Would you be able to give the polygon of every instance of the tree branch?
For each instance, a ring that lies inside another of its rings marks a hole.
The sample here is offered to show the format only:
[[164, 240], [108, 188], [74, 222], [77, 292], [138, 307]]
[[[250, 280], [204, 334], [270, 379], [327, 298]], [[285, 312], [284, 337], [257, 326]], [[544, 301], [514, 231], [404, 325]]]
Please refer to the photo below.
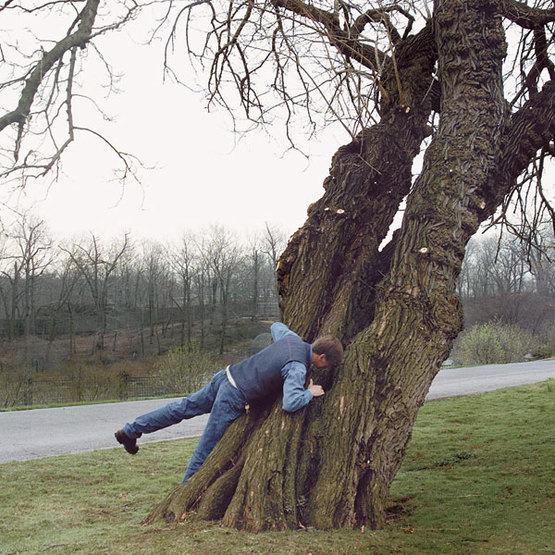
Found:
[[19, 139], [22, 133], [22, 126], [29, 116], [31, 107], [43, 78], [56, 62], [62, 59], [66, 52], [76, 47], [84, 48], [90, 38], [97, 11], [99, 0], [87, 0], [86, 4], [77, 18], [80, 22], [75, 32], [68, 35], [54, 46], [50, 51], [44, 53], [43, 57], [29, 74], [25, 81], [25, 85], [22, 91], [17, 108], [0, 117], [0, 132], [13, 123], [18, 123], [20, 127], [19, 132]]
[[528, 6], [527, 4], [513, 0], [502, 0], [499, 4], [500, 13], [509, 20], [523, 28], [530, 29], [536, 29], [548, 23], [555, 21], [555, 8], [547, 9], [542, 9]]
[[376, 72], [377, 67], [374, 61], [377, 57], [384, 59], [388, 57], [385, 53], [376, 48], [362, 43], [348, 31], [343, 30], [340, 25], [338, 17], [334, 14], [307, 4], [299, 0], [272, 0], [273, 5], [306, 18], [323, 26], [327, 32], [330, 42], [338, 51], [347, 56], [354, 59], [362, 65]]
[[360, 15], [350, 27], [348, 32], [357, 36], [361, 33], [366, 25], [371, 22], [377, 22], [383, 24], [387, 31], [387, 32], [391, 39], [393, 44], [397, 44], [401, 40], [401, 36], [391, 21], [389, 16], [389, 12], [398, 12], [405, 16], [409, 22], [407, 31], [405, 31], [404, 36], [406, 36], [412, 27], [415, 17], [399, 6], [395, 5], [393, 6], [369, 10]]
[[502, 139], [500, 152], [488, 181], [485, 197], [485, 207], [486, 217], [492, 215], [498, 206], [502, 204], [502, 210], [505, 211], [512, 195], [519, 187], [518, 178], [524, 170], [531, 162], [540, 149], [549, 147], [550, 142], [555, 134], [555, 79], [546, 83], [541, 91], [530, 99], [513, 115]]

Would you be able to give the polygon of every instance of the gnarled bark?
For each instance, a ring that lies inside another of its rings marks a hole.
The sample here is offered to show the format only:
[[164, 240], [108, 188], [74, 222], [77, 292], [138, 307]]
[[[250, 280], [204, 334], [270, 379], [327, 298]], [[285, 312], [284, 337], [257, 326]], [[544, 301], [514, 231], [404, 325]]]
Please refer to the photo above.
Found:
[[[509, 159], [511, 122], [503, 96], [501, 67], [505, 52], [505, 40], [498, 2], [491, 0], [473, 2], [437, 0], [432, 24], [396, 50], [395, 70], [385, 74], [381, 122], [361, 134], [357, 140], [339, 149], [334, 157], [323, 197], [309, 208], [307, 222], [292, 238], [278, 269], [284, 321], [309, 342], [323, 332], [338, 335], [347, 347], [344, 364], [334, 375], [315, 370], [310, 377], [323, 384], [328, 393], [295, 415], [285, 414], [276, 402], [267, 418], [260, 412], [234, 424], [194, 478], [179, 488], [148, 517], [148, 521], [177, 514], [222, 519], [223, 524], [252, 530], [293, 528], [300, 525], [326, 528], [366, 524], [376, 529], [384, 525], [389, 486], [400, 466], [418, 409], [462, 325], [462, 312], [454, 289], [468, 240], [503, 197], [495, 178], [505, 174], [497, 164]], [[427, 150], [421, 175], [411, 186], [411, 164], [427, 132], [426, 125], [432, 107], [435, 58], [441, 90], [441, 116], [439, 128]], [[529, 122], [530, 139], [521, 152], [530, 157], [530, 144], [541, 145], [553, 130], [552, 96], [545, 92], [542, 105], [551, 120], [539, 131]], [[403, 224], [385, 248], [380, 248], [403, 198], [408, 194]], [[509, 182], [517, 177], [510, 171]]]

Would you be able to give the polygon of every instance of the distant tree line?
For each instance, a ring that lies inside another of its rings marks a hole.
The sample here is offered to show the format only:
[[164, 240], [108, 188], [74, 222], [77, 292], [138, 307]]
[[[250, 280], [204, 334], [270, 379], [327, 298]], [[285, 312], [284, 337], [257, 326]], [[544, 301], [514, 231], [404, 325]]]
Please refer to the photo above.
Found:
[[75, 351], [75, 337], [87, 334], [92, 338], [90, 352], [103, 351], [107, 346], [107, 333], [113, 338], [119, 332], [136, 328], [153, 338], [160, 326], [177, 330], [179, 345], [191, 344], [195, 324], [195, 341], [202, 346], [205, 336], [205, 326], [210, 324], [219, 330], [219, 351], [223, 352], [227, 328], [232, 318], [276, 317], [278, 308], [275, 275], [277, 259], [285, 245], [285, 234], [279, 229], [268, 224], [262, 232], [243, 243], [228, 229], [215, 225], [200, 233], [185, 233], [179, 242], [164, 244], [157, 242], [135, 243], [130, 234], [108, 242], [93, 234], [76, 242], [55, 243], [44, 221], [25, 214], [12, 226], [4, 229], [0, 244], [0, 337], [8, 341], [39, 336], [50, 344], [60, 336], [69, 337], [69, 357]]
[[[139, 336], [136, 356], [144, 355], [144, 342], [158, 342], [160, 330], [171, 330], [174, 345], [204, 347], [208, 326], [212, 338], [216, 329], [218, 352], [223, 353], [230, 322], [237, 318], [279, 318], [275, 270], [279, 256], [285, 247], [286, 236], [279, 228], [269, 225], [245, 242], [224, 227], [212, 226], [198, 233], [184, 233], [180, 241], [171, 243], [150, 242], [136, 243], [129, 234], [108, 242], [92, 234], [77, 241], [56, 243], [50, 235], [44, 221], [25, 213], [12, 226], [4, 228], [0, 241], [0, 338], [10, 341], [23, 339], [23, 351], [30, 336], [38, 336], [47, 342], [44, 358], [48, 362], [50, 345], [61, 336], [68, 339], [67, 357], [77, 352], [76, 337], [85, 336], [89, 342], [87, 348], [90, 353], [112, 348], [117, 336], [135, 329]], [[471, 239], [458, 282], [459, 293], [464, 305], [466, 327], [494, 320], [517, 325], [534, 334], [542, 333], [555, 323], [555, 243], [552, 230], [545, 228], [534, 237], [535, 248], [511, 234], [503, 237], [493, 234]], [[24, 352], [17, 358], [26, 360], [28, 354]]]
[[506, 324], [517, 325], [535, 334], [540, 333], [555, 325], [555, 243], [552, 227], [544, 227], [532, 237], [527, 237], [525, 241], [513, 235], [491, 234], [472, 238], [469, 243], [458, 282], [458, 290], [464, 305], [466, 329], [475, 324], [496, 320]]

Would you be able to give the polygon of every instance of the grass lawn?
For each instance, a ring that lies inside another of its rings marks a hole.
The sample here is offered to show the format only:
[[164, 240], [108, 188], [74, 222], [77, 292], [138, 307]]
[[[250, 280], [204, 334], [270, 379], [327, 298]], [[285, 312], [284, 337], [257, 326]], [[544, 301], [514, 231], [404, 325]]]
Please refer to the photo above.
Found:
[[304, 554], [399, 553], [403, 554], [460, 553], [504, 553], [527, 554], [555, 553], [554, 463], [555, 459], [555, 388], [551, 381], [494, 392], [427, 403], [420, 412], [404, 463], [392, 487], [390, 521], [385, 530], [312, 530], [251, 534], [204, 522], [141, 526], [139, 521], [179, 482], [196, 440], [173, 441], [142, 445], [137, 457], [126, 456], [121, 448], [0, 465], [0, 553], [189, 554], [253, 553]]

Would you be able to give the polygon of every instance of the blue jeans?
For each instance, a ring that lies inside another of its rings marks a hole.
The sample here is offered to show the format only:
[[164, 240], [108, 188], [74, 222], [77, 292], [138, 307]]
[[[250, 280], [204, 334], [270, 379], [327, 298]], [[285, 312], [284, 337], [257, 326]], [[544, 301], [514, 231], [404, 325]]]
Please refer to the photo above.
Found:
[[202, 414], [211, 413], [208, 422], [190, 461], [183, 479], [183, 483], [196, 472], [221, 438], [230, 424], [244, 412], [246, 401], [244, 395], [229, 382], [224, 369], [215, 374], [209, 384], [198, 391], [178, 401], [173, 402], [137, 418], [131, 423], [127, 423], [122, 430], [131, 438], [138, 438], [144, 433], [150, 433]]

